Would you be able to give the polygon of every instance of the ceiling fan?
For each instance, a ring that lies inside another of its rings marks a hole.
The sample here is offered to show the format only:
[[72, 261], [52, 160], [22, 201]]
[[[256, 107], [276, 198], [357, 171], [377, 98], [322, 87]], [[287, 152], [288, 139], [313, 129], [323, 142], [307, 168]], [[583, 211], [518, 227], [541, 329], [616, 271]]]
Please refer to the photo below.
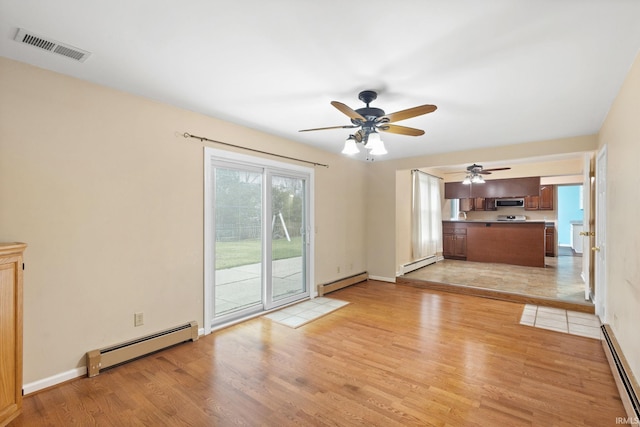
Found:
[[365, 147], [371, 150], [371, 154], [387, 154], [377, 131], [413, 136], [419, 136], [425, 134], [424, 130], [391, 124], [392, 123], [433, 112], [438, 108], [434, 105], [423, 105], [388, 114], [380, 108], [370, 107], [370, 103], [377, 98], [377, 92], [370, 90], [366, 90], [359, 93], [358, 98], [367, 105], [355, 110], [340, 102], [336, 101], [330, 102], [334, 107], [351, 119], [351, 125], [335, 126], [300, 130], [299, 132], [304, 132], [333, 129], [349, 129], [360, 128], [346, 140], [344, 154], [354, 154], [359, 151], [355, 143], [363, 143]]
[[485, 169], [482, 165], [474, 164], [467, 167], [465, 171], [449, 172], [452, 173], [465, 173], [467, 174], [464, 180], [463, 179], [463, 184], [480, 183], [485, 183], [484, 179], [481, 175], [488, 175], [495, 171], [510, 170], [510, 167], [495, 168]]

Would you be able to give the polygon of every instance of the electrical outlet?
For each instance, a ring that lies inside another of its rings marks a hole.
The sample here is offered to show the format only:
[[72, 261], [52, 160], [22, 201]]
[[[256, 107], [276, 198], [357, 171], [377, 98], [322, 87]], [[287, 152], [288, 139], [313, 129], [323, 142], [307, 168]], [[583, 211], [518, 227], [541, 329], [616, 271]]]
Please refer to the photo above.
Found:
[[339, 266], [337, 268], [337, 273], [340, 273], [341, 270]]
[[134, 313], [134, 325], [135, 327], [142, 326], [144, 323], [144, 313], [142, 312], [138, 312], [140, 313]]

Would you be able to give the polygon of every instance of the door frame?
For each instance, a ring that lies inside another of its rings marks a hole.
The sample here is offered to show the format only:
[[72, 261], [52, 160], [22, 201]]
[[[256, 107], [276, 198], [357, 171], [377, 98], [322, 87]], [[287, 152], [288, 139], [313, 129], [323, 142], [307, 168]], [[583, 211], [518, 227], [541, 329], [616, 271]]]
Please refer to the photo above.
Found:
[[[315, 210], [314, 199], [314, 169], [307, 167], [273, 160], [245, 154], [217, 149], [209, 147], [204, 147], [204, 230], [204, 271], [203, 275], [204, 317], [204, 335], [211, 333], [214, 329], [212, 322], [214, 310], [213, 305], [215, 274], [214, 256], [215, 240], [214, 232], [215, 224], [213, 215], [214, 209], [213, 205], [215, 189], [213, 179], [213, 169], [216, 162], [234, 163], [240, 166], [256, 167], [283, 174], [303, 174], [308, 176], [307, 189], [307, 199], [308, 219], [305, 238], [306, 250], [306, 259], [305, 280], [307, 285], [309, 298], [313, 298], [318, 294], [314, 285], [315, 274], [314, 269], [315, 224], [314, 215]], [[252, 316], [238, 318], [216, 325], [215, 330], [243, 320]], [[263, 183], [263, 196], [265, 193], [266, 183]], [[264, 244], [267, 239], [263, 239]]]
[[583, 159], [583, 182], [582, 186], [583, 208], [583, 238], [583, 249], [582, 270], [581, 275], [585, 285], [585, 300], [591, 300], [594, 296], [591, 291], [594, 281], [592, 265], [593, 253], [591, 249], [592, 236], [594, 231], [593, 226], [594, 221], [593, 196], [594, 183], [592, 165], [593, 153], [585, 153]]
[[607, 146], [605, 145], [598, 153], [596, 159], [595, 184], [595, 246], [591, 249], [595, 250], [594, 263], [595, 313], [600, 317], [601, 323], [608, 323], [606, 308], [607, 278], [606, 265], [606, 225], [607, 221], [606, 210], [607, 168]]

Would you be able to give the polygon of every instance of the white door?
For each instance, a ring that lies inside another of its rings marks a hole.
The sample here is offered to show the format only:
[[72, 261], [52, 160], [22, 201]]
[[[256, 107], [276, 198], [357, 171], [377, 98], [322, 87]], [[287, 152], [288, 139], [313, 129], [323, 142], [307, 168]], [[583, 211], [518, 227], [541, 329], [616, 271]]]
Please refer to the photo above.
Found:
[[585, 284], [585, 300], [591, 300], [591, 284], [592, 279], [590, 270], [591, 262], [591, 232], [593, 231], [591, 227], [591, 192], [592, 188], [591, 169], [591, 165], [592, 153], [585, 153], [584, 158], [584, 166], [582, 193], [583, 221], [583, 230], [581, 233], [582, 245], [583, 249], [582, 264], [582, 277]]
[[601, 322], [606, 323], [608, 322], [606, 311], [606, 290], [607, 286], [606, 279], [606, 187], [607, 153], [605, 145], [598, 154], [596, 160], [596, 196], [595, 229], [595, 245], [592, 249], [595, 253], [594, 264], [595, 262], [595, 307], [596, 313], [600, 318]]

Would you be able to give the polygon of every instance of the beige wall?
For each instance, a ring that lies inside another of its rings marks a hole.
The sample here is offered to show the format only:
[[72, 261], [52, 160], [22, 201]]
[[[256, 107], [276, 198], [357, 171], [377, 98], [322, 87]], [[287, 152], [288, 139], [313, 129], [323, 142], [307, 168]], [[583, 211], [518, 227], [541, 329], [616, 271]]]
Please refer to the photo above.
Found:
[[[0, 240], [27, 242], [24, 299], [24, 382], [28, 383], [84, 366], [84, 352], [194, 320], [203, 326], [203, 145], [198, 141], [185, 139], [180, 134], [187, 132], [231, 143], [330, 164], [330, 169], [316, 167], [316, 271], [314, 285], [366, 270], [365, 225], [365, 164], [266, 134], [5, 59], [0, 59]], [[133, 328], [133, 312], [145, 313], [145, 326]]]
[[606, 227], [606, 274], [607, 278], [606, 315], [636, 378], [640, 378], [640, 334], [637, 329], [640, 324], [640, 229], [638, 218], [640, 211], [640, 175], [638, 171], [638, 163], [640, 159], [640, 124], [638, 117], [640, 110], [640, 56], [638, 56], [619, 93], [600, 131], [599, 147], [607, 146], [607, 177], [606, 196], [608, 205]]

